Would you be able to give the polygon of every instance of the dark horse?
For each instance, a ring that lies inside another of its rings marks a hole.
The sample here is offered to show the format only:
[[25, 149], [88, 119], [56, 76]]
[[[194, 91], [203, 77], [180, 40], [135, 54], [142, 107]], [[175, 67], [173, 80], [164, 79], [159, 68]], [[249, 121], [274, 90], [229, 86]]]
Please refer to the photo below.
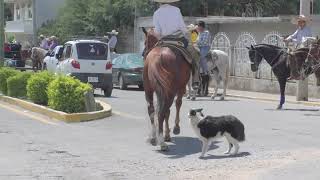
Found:
[[[176, 113], [175, 126], [173, 132], [176, 135], [180, 133], [180, 119], [179, 115], [183, 96], [186, 92], [186, 86], [189, 80], [191, 71], [192, 71], [191, 66], [185, 59], [182, 54], [174, 49], [169, 48], [164, 45], [160, 46], [156, 46], [158, 40], [152, 29], [147, 32], [144, 28], [144, 32], [146, 36], [145, 46], [145, 54], [144, 71], [143, 75], [145, 96], [148, 104], [148, 112], [151, 122], [151, 127], [152, 125], [150, 144], [155, 145], [158, 143], [163, 151], [169, 150], [165, 141], [171, 141], [169, 125], [170, 109], [172, 105], [175, 97], [176, 97]], [[154, 92], [156, 93], [157, 101], [157, 108], [155, 109], [153, 99]], [[163, 138], [163, 125], [164, 121], [166, 122], [165, 131], [165, 135]]]
[[[283, 105], [285, 102], [285, 91], [287, 80], [290, 75], [290, 68], [287, 63], [288, 58], [296, 58], [297, 62], [301, 62], [301, 66], [308, 57], [309, 52], [309, 48], [301, 48], [291, 53], [287, 53], [287, 49], [267, 44], [259, 44], [257, 45], [253, 45], [250, 47], [248, 47], [249, 51], [249, 56], [251, 63], [251, 70], [254, 72], [258, 71], [260, 64], [264, 58], [272, 68], [272, 70], [276, 77], [279, 83], [280, 87], [280, 92], [281, 96], [280, 99], [280, 103], [277, 109], [282, 109]], [[320, 71], [315, 73], [317, 78], [319, 82], [320, 76]]]

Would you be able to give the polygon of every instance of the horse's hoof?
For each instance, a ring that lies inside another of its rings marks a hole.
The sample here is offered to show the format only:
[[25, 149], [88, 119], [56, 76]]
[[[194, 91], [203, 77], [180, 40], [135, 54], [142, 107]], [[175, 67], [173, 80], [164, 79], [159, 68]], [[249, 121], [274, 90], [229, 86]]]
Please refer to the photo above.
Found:
[[215, 98], [215, 96], [211, 96], [211, 99], [214, 100]]
[[192, 97], [191, 100], [194, 101], [196, 100], [196, 97]]
[[160, 146], [160, 150], [163, 151], [168, 151], [169, 149], [168, 145], [164, 143]]
[[176, 135], [179, 135], [180, 133], [180, 127], [174, 127], [173, 133]]
[[186, 99], [190, 99], [190, 96], [187, 96]]
[[225, 100], [225, 97], [221, 97], [220, 100], [223, 101]]
[[157, 144], [156, 139], [155, 138], [151, 138], [150, 140], [150, 144], [153, 146], [156, 146]]
[[277, 110], [281, 110], [282, 109], [282, 105], [279, 105], [277, 108]]
[[164, 139], [165, 142], [171, 142], [171, 137], [170, 136], [166, 136]]

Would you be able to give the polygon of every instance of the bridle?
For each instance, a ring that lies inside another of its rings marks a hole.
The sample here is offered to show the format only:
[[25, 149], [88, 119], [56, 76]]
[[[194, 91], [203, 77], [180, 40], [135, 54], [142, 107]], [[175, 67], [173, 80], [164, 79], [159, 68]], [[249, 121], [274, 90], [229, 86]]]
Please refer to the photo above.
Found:
[[[270, 64], [273, 70], [276, 66], [274, 66], [278, 64], [275, 62], [280, 56], [286, 52], [287, 51], [282, 50], [278, 53], [280, 54], [278, 54], [273, 58], [272, 59], [270, 63]], [[256, 60], [257, 55], [255, 55], [257, 54], [259, 54], [262, 58], [263, 59], [267, 60], [266, 59], [263, 54], [259, 52], [259, 51], [255, 49], [251, 49], [251, 51], [254, 51], [256, 54], [255, 54], [254, 62], [250, 62], [251, 64], [258, 65], [258, 62]]]

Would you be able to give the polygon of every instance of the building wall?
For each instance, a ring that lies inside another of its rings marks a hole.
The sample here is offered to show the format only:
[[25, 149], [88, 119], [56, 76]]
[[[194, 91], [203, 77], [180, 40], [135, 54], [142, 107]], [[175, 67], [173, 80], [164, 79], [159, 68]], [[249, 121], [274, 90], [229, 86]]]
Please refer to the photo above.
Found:
[[58, 14], [60, 9], [64, 6], [65, 0], [37, 0], [36, 3], [36, 11], [37, 27], [38, 28], [40, 27], [49, 20], [55, 19]]

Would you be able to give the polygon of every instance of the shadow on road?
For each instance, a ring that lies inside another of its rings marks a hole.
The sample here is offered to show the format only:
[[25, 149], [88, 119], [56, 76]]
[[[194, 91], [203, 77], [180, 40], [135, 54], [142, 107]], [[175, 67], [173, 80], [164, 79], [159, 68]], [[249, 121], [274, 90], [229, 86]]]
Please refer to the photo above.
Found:
[[294, 111], [309, 112], [317, 112], [320, 110], [318, 109], [296, 109], [286, 108], [284, 109], [279, 110], [275, 109], [264, 109], [267, 111]]
[[[205, 98], [201, 97], [200, 100], [198, 97], [195, 101], [195, 102], [198, 101], [204, 101], [211, 102], [209, 101], [218, 102], [237, 102], [241, 100], [232, 99], [228, 99], [222, 100], [221, 101], [219, 97], [214, 99], [214, 100], [209, 97]], [[193, 100], [188, 100], [191, 101]]]
[[235, 155], [223, 155], [219, 156], [215, 155], [209, 155], [201, 159], [205, 160], [216, 159], [222, 159], [231, 158], [244, 157], [249, 156], [252, 154], [248, 152], [241, 152]]
[[304, 116], [308, 116], [313, 117], [311, 116], [316, 117], [320, 116], [320, 114], [304, 114]]
[[[121, 90], [122, 91], [144, 91], [144, 89], [142, 89], [134, 87], [129, 87], [125, 90]], [[115, 87], [113, 88], [119, 90], [121, 89], [119, 87]]]
[[[182, 158], [186, 156], [196, 154], [200, 152], [201, 152], [202, 143], [201, 142], [199, 139], [191, 137], [183, 137], [179, 136], [181, 137], [173, 137], [172, 139], [172, 143], [174, 144], [169, 144], [169, 151], [165, 152], [159, 151], [159, 152], [169, 156], [170, 159], [177, 159]], [[219, 147], [214, 144], [218, 143], [220, 142], [216, 142], [211, 145], [210, 150], [216, 149]]]

